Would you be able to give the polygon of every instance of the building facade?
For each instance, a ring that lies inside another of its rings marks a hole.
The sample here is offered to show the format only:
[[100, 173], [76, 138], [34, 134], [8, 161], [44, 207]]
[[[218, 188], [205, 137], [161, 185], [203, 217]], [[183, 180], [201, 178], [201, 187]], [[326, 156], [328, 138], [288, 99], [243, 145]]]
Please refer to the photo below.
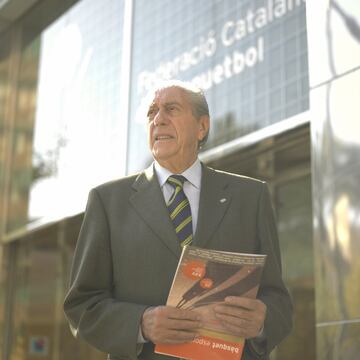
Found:
[[72, 336], [62, 312], [62, 302], [66, 291], [72, 257], [89, 189], [99, 184], [142, 169], [151, 162], [146, 140], [143, 101], [157, 81], [173, 78], [194, 82], [205, 90], [212, 116], [210, 137], [200, 156], [204, 162], [217, 168], [266, 180], [270, 188], [277, 216], [284, 277], [294, 301], [294, 328], [292, 333], [271, 355], [272, 360], [293, 359], [355, 359], [360, 349], [359, 267], [356, 260], [359, 253], [360, 202], [357, 187], [360, 170], [360, 129], [358, 124], [360, 84], [360, 6], [356, 1], [248, 0], [151, 1], [139, 0], [35, 0], [27, 2], [8, 0], [0, 4], [0, 237], [0, 351], [4, 360], [61, 359], [104, 359], [104, 355]]

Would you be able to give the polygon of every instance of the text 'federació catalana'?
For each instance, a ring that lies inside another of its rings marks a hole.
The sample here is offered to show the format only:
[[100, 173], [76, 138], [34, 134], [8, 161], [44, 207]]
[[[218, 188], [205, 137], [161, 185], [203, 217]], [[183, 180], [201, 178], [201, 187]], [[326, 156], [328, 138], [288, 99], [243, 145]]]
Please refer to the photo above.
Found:
[[[264, 6], [253, 9], [249, 8], [246, 12], [246, 15], [236, 20], [228, 20], [223, 24], [219, 33], [211, 29], [206, 36], [201, 36], [197, 44], [190, 49], [173, 58], [172, 60], [163, 62], [153, 71], [143, 71], [138, 75], [137, 88], [139, 94], [143, 94], [150, 90], [158, 81], [174, 78], [195, 66], [214, 56], [220, 47], [229, 48], [241, 44], [249, 35], [254, 34], [267, 25], [280, 18], [301, 5], [306, 0], [268, 0]], [[209, 89], [213, 86], [219, 84], [235, 75], [242, 73], [245, 69], [254, 67], [255, 65], [264, 61], [265, 51], [264, 36], [259, 36], [254, 38], [249, 46], [241, 50], [234, 50], [225, 55], [222, 59], [209, 69], [202, 72], [193, 77], [190, 81], [205, 90]]]

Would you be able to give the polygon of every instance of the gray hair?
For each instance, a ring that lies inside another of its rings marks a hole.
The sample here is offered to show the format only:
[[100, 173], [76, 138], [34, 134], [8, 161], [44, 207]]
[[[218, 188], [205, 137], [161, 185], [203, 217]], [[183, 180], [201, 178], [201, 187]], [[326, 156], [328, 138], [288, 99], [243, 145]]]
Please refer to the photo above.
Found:
[[[159, 83], [154, 90], [154, 92], [163, 89], [174, 87], [178, 88], [184, 91], [187, 96], [191, 106], [193, 115], [198, 119], [203, 116], [208, 116], [210, 120], [209, 107], [203, 90], [192, 83], [179, 80], [167, 80]], [[199, 140], [199, 149], [205, 144], [207, 140], [209, 135], [209, 130], [200, 142]]]

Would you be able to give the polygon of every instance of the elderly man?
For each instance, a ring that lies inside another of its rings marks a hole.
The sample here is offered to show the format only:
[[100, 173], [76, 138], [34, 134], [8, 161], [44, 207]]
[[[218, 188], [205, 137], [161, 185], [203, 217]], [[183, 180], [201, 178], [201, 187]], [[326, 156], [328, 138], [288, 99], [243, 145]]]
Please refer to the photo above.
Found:
[[[230, 332], [245, 338], [246, 342], [243, 359], [267, 359], [271, 350], [289, 333], [292, 323], [292, 307], [290, 298], [281, 278], [281, 263], [276, 228], [268, 191], [265, 182], [241, 176], [213, 170], [202, 164], [198, 158], [198, 149], [207, 137], [210, 125], [208, 105], [202, 91], [188, 84], [176, 81], [165, 84], [156, 90], [148, 109], [148, 139], [154, 162], [149, 168], [139, 174], [130, 176], [99, 186], [90, 192], [89, 198], [74, 257], [70, 290], [65, 300], [64, 309], [74, 333], [98, 349], [108, 353], [111, 360], [130, 359], [174, 359], [154, 352], [154, 344], [191, 342], [196, 336], [201, 320], [194, 312], [165, 306], [167, 297], [183, 245], [189, 243], [200, 247], [227, 251], [268, 254], [257, 299], [253, 300], [241, 297], [228, 297], [223, 305], [216, 307], [216, 315]], [[180, 197], [181, 216], [178, 220], [169, 215], [169, 208], [176, 197]]]

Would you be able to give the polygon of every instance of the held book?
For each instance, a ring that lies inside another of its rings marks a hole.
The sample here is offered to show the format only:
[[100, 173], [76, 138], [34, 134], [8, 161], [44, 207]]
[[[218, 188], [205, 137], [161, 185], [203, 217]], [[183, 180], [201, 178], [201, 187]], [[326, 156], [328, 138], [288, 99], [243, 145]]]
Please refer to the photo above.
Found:
[[199, 336], [191, 342], [173, 345], [163, 344], [158, 344], [154, 347], [156, 353], [192, 360], [240, 360], [244, 345], [244, 339], [230, 334], [217, 319], [213, 308], [224, 301], [227, 296], [238, 296], [256, 298], [262, 271], [265, 261], [266, 255], [238, 253], [204, 249], [192, 246], [184, 246], [168, 297], [167, 305], [184, 309], [189, 309], [200, 314], [203, 327], [199, 331]]

